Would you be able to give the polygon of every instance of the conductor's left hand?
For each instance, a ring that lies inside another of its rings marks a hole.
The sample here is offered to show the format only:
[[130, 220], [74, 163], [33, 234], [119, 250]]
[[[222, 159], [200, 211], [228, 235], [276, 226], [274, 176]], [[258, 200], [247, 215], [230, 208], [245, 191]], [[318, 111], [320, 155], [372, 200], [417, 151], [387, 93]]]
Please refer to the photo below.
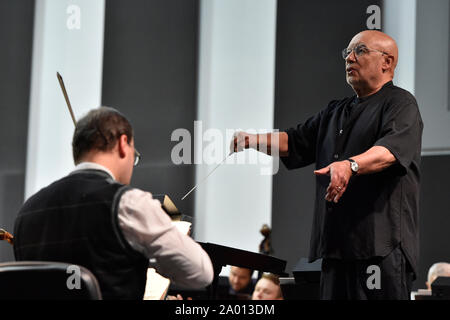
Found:
[[326, 167], [314, 171], [314, 174], [319, 175], [330, 175], [330, 183], [326, 191], [325, 200], [330, 201], [334, 201], [336, 204], [342, 196], [346, 190], [349, 181], [352, 174], [350, 167], [350, 162], [347, 160], [332, 163]]

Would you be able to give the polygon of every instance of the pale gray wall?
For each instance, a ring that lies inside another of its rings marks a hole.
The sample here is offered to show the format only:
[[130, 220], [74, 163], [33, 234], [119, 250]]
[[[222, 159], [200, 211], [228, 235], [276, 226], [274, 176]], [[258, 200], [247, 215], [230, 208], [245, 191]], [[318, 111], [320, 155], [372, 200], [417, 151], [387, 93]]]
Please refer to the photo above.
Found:
[[422, 0], [417, 0], [416, 49], [416, 60], [415, 93], [418, 101], [424, 124], [423, 146], [423, 150], [429, 153], [442, 154], [450, 154], [450, 112], [448, 99], [449, 95], [449, 36], [448, 32], [449, 28], [450, 4], [449, 0], [434, 0], [430, 1]]
[[[196, 181], [200, 183], [226, 155], [233, 130], [273, 130], [273, 119], [276, 19], [276, 0], [203, 0], [201, 6], [198, 106], [198, 119], [202, 121], [203, 129], [206, 135], [208, 128], [216, 129], [224, 137], [213, 142], [202, 141], [202, 137], [196, 137], [195, 151], [197, 155], [204, 155], [204, 151], [214, 147], [217, 157], [203, 157], [203, 165], [197, 165]], [[224, 245], [257, 252], [262, 237], [259, 231], [262, 225], [270, 223], [271, 219], [272, 177], [270, 173], [272, 157], [259, 155], [256, 150], [248, 150], [232, 156], [190, 196], [195, 197], [195, 208], [197, 219], [197, 240], [218, 243]], [[253, 155], [255, 159], [254, 164], [249, 164]], [[270, 174], [261, 174], [265, 168]], [[257, 164], [256, 157], [262, 160]], [[231, 131], [226, 138], [227, 130]]]

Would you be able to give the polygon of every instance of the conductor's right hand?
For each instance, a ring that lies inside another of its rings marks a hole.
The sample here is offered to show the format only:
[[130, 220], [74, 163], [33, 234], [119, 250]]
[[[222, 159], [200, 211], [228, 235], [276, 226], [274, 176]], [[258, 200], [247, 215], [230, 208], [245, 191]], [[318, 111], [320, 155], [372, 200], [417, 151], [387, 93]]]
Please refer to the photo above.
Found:
[[244, 132], [240, 131], [234, 133], [232, 140], [230, 144], [230, 153], [237, 152], [239, 152], [245, 149], [251, 148], [252, 146], [256, 145], [256, 136], [255, 134], [251, 134]]

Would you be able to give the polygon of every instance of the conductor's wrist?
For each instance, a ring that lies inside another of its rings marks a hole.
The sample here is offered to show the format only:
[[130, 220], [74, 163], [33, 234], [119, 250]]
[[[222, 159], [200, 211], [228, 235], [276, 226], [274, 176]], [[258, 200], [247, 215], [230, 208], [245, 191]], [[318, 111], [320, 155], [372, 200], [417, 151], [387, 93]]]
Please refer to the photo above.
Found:
[[259, 146], [259, 135], [257, 134], [251, 134], [249, 137], [249, 148], [253, 148], [253, 149], [257, 150], [259, 149], [258, 144]]

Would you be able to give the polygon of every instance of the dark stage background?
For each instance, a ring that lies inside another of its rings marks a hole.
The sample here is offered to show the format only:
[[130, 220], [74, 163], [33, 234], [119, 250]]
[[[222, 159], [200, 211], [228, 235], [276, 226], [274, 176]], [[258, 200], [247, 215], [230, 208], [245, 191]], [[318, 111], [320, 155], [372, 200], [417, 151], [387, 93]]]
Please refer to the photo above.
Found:
[[196, 111], [198, 36], [198, 24], [199, 4], [197, 0], [134, 0], [130, 1], [116, 0], [107, 0], [106, 5], [102, 104], [118, 108], [129, 118], [135, 130], [135, 145], [144, 158], [135, 169], [131, 185], [150, 191], [154, 194], [164, 193], [170, 196], [182, 212], [190, 215], [194, 214], [193, 205], [194, 197], [189, 197], [183, 201], [179, 200], [194, 183], [195, 165], [174, 165], [171, 160], [171, 149], [178, 142], [171, 142], [171, 132], [178, 128], [187, 128], [192, 134]]
[[[24, 199], [24, 193], [27, 141], [31, 62], [34, 12], [34, 0], [0, 0], [0, 41], [1, 45], [0, 56], [0, 135], [2, 139], [0, 147], [0, 227], [12, 232], [15, 217]], [[5, 241], [0, 241], [0, 262], [13, 260], [14, 258], [11, 245]]]

